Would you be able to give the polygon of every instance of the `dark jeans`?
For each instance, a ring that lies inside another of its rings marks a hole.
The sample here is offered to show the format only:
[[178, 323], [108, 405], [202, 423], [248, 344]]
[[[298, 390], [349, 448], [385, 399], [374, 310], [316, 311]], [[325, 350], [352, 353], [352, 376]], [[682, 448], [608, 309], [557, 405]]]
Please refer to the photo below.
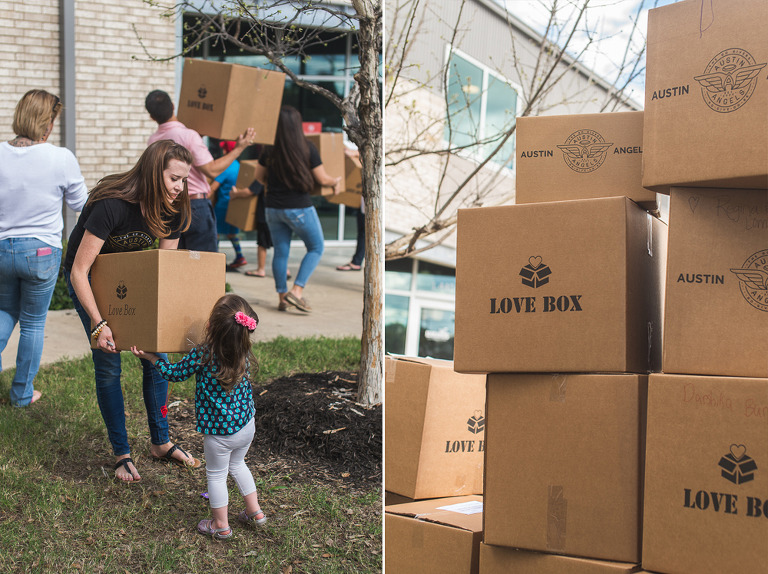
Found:
[[[92, 349], [92, 357], [94, 365], [97, 401], [108, 432], [114, 455], [118, 456], [130, 453], [125, 422], [125, 409], [121, 383], [121, 355], [105, 352], [99, 349]], [[152, 365], [149, 361], [141, 359], [143, 373], [142, 382], [143, 394], [152, 444], [161, 445], [169, 442], [168, 421], [161, 413], [161, 407], [165, 405], [168, 391], [168, 383]], [[90, 341], [91, 323], [90, 318], [81, 305], [72, 287], [69, 272], [65, 273], [69, 293]], [[167, 360], [167, 354], [157, 353], [161, 357]]]
[[210, 252], [218, 252], [218, 238], [215, 213], [211, 202], [207, 199], [194, 199], [190, 200], [191, 210], [191, 223], [189, 229], [181, 235], [178, 248], [188, 250]]
[[357, 211], [357, 240], [356, 249], [351, 261], [354, 265], [361, 266], [365, 256], [365, 216], [361, 209]]

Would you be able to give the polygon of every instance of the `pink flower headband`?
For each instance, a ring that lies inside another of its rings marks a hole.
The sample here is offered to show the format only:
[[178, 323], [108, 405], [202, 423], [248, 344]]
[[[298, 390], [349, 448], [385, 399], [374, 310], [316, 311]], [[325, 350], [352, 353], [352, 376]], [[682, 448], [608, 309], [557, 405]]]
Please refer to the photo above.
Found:
[[234, 317], [236, 322], [241, 325], [246, 327], [250, 331], [254, 331], [258, 325], [258, 321], [252, 317], [242, 312], [238, 311]]

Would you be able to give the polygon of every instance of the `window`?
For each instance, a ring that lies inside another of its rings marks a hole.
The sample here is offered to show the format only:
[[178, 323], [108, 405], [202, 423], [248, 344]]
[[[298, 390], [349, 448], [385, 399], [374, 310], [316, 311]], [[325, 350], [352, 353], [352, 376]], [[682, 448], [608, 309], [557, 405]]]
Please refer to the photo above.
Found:
[[416, 259], [402, 259], [385, 262], [385, 352], [445, 359], [453, 359], [455, 272], [454, 268]]
[[[465, 153], [479, 160], [483, 160], [493, 153], [506, 134], [513, 127], [517, 111], [517, 91], [509, 81], [468, 57], [460, 54], [455, 49], [449, 52], [448, 66], [445, 85], [448, 105], [444, 137], [454, 148], [460, 148]], [[514, 138], [510, 137], [491, 161], [512, 168], [514, 164]]]

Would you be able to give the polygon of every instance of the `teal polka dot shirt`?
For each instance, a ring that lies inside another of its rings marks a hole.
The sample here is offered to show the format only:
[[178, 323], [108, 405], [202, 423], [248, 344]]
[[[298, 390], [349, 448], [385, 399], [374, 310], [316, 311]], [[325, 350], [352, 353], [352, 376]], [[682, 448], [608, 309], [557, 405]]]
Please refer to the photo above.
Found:
[[254, 417], [255, 409], [251, 383], [245, 377], [227, 394], [214, 377], [217, 366], [214, 359], [207, 365], [201, 365], [202, 349], [196, 348], [177, 362], [172, 364], [162, 358], [156, 361], [155, 366], [168, 381], [185, 381], [194, 375], [196, 380], [195, 403], [197, 422], [197, 431], [204, 434], [217, 435], [231, 435], [243, 428]]

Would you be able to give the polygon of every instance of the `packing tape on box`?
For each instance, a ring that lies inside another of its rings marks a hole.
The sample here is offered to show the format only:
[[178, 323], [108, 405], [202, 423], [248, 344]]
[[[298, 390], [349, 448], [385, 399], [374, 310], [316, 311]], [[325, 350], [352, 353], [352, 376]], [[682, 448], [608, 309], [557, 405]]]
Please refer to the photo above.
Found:
[[558, 402], [562, 403], [565, 402], [566, 396], [567, 380], [567, 376], [563, 374], [554, 374], [551, 376], [550, 397], [550, 402]]
[[201, 259], [201, 255], [199, 251], [189, 251], [189, 257], [190, 259], [199, 260]]
[[[411, 537], [410, 541], [412, 549], [422, 549], [424, 545], [424, 529], [419, 527], [411, 529]], [[416, 515], [417, 516], [413, 517], [420, 521], [420, 515]]]
[[395, 379], [395, 375], [397, 362], [396, 360], [388, 360], [385, 370], [385, 383], [394, 383]]
[[647, 249], [648, 253], [651, 258], [653, 257], [653, 216], [649, 213], [647, 213], [647, 224], [648, 228], [647, 233]]
[[567, 501], [564, 496], [564, 486], [550, 485], [548, 488], [547, 531], [547, 550], [554, 551], [565, 551], [565, 546], [567, 507]]
[[653, 347], [652, 349], [653, 335], [653, 324], [650, 320], [647, 324], [647, 333], [648, 339], [647, 350], [648, 348], [647, 355], [647, 361], [648, 371], [652, 370], [652, 355]]

